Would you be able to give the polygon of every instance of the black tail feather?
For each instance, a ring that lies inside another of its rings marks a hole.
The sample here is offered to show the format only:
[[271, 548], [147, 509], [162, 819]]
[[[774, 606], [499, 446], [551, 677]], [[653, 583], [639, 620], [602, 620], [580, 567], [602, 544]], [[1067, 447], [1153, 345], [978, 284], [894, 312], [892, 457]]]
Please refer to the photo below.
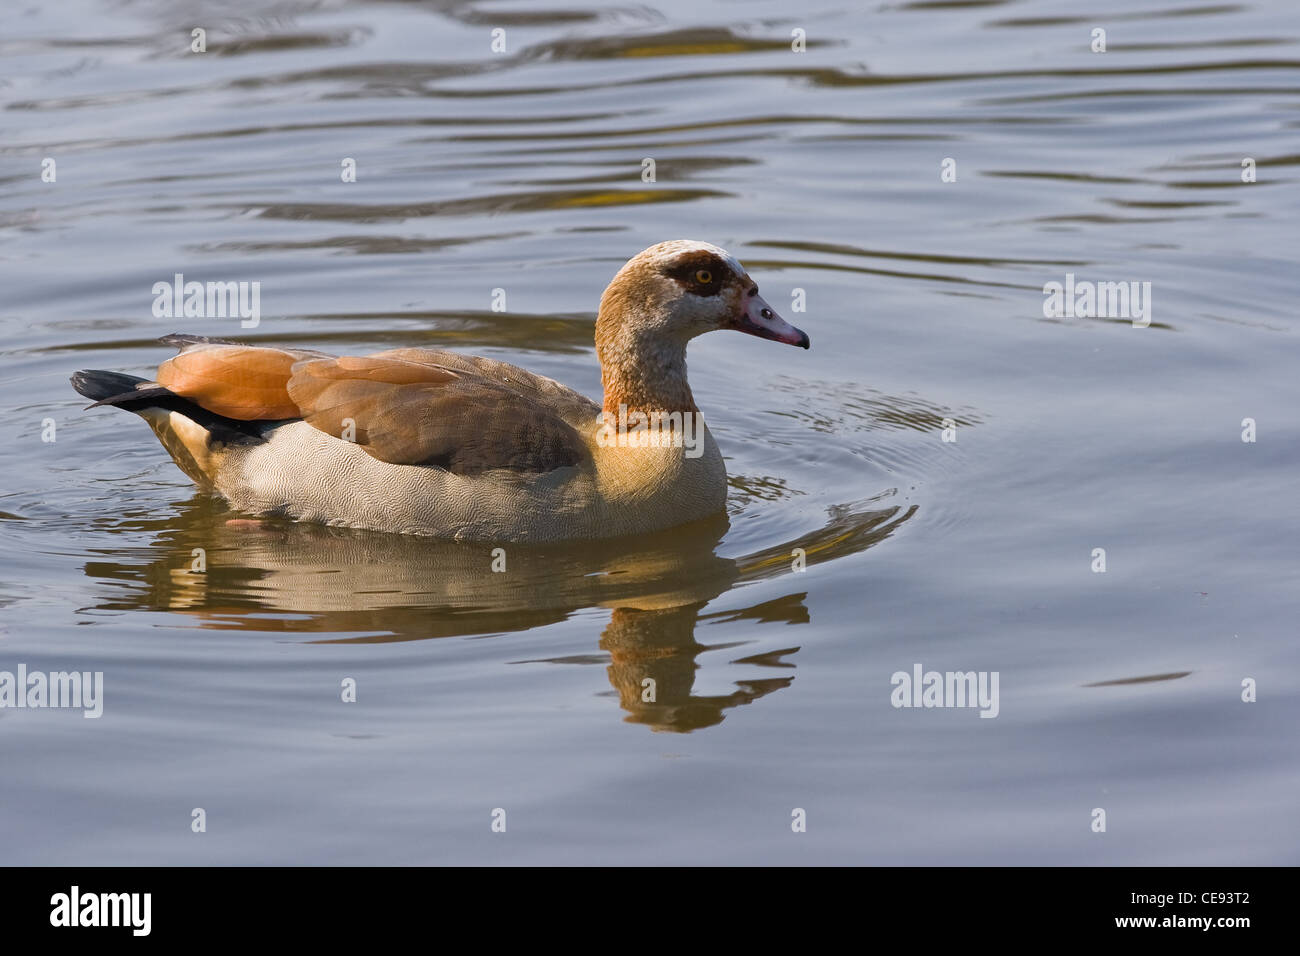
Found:
[[139, 384], [148, 382], [148, 379], [123, 373], [100, 370], [82, 370], [74, 373], [70, 380], [75, 390], [85, 397], [93, 400], [97, 403], [106, 403], [115, 397], [125, 397], [135, 392]]
[[272, 423], [231, 419], [211, 412], [160, 385], [150, 383], [148, 379], [123, 373], [101, 370], [79, 370], [71, 376], [70, 381], [75, 390], [84, 396], [95, 400], [90, 407], [112, 406], [135, 412], [143, 411], [151, 408], [178, 412], [208, 430], [214, 439], [229, 443], [234, 442], [265, 441], [264, 432]]

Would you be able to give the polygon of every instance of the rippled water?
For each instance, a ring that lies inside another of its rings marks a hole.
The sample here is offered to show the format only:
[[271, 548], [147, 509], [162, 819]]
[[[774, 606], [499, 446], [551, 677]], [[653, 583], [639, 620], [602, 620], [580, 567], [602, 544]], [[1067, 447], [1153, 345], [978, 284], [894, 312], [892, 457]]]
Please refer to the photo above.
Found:
[[[75, 2], [8, 6], [0, 16], [0, 438], [0, 669], [104, 671], [104, 714], [0, 709], [0, 863], [484, 862], [1296, 863], [1298, 841], [1297, 463], [1297, 168], [1300, 164], [1300, 9], [1291, 3], [1163, 2], [933, 2], [842, 4], [659, 2], [652, 4]], [[509, 360], [598, 395], [592, 329], [599, 293], [622, 262], [649, 243], [681, 236], [725, 245], [814, 342], [809, 353], [723, 333], [691, 345], [692, 384], [733, 476], [727, 519], [639, 540], [512, 550], [508, 574], [489, 574], [483, 548], [240, 518], [197, 493], [135, 417], [85, 406], [66, 381], [78, 367], [148, 374], [167, 353], [154, 339], [175, 330], [354, 353], [396, 346], [453, 347]], [[155, 319], [151, 287], [179, 272], [189, 279], [260, 281], [262, 321]], [[999, 672], [1000, 713], [891, 707], [891, 674], [925, 669]], [[1044, 287], [1071, 274], [1082, 280], [1151, 282], [1150, 327], [1122, 318], [1044, 318]], [[207, 52], [189, 52], [193, 27], [207, 30]], [[190, 572], [193, 548], [207, 550], [207, 572]], [[207, 833], [190, 832], [194, 807], [207, 811]], [[791, 832], [792, 809], [807, 811], [807, 833]]]

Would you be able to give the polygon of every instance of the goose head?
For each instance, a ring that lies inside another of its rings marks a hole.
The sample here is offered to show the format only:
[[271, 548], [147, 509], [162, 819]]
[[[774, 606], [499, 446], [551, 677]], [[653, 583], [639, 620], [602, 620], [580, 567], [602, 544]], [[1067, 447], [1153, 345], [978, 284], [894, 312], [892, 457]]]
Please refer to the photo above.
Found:
[[606, 407], [616, 407], [619, 399], [634, 408], [696, 410], [686, 383], [685, 352], [687, 343], [697, 335], [716, 330], [732, 330], [807, 349], [811, 346], [808, 335], [785, 320], [758, 294], [758, 287], [738, 261], [724, 249], [700, 240], [672, 240], [651, 246], [632, 258], [620, 269], [603, 294], [596, 324], [596, 347], [601, 363]]
[[758, 293], [758, 287], [738, 261], [723, 248], [698, 240], [673, 240], [650, 246], [627, 262], [614, 277], [602, 298], [597, 334], [617, 332], [611, 325], [623, 326], [640, 336], [683, 341], [712, 330], [730, 329], [806, 349], [810, 347], [809, 336], [783, 319]]

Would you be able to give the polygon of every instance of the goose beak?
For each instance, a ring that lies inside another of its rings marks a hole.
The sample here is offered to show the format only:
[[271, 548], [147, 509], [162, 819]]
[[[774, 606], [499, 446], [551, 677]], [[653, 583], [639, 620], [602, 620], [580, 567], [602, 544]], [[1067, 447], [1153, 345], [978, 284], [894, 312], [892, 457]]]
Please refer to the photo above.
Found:
[[810, 341], [807, 334], [789, 323], [776, 313], [766, 301], [755, 291], [745, 297], [745, 308], [737, 319], [728, 327], [762, 338], [809, 349]]

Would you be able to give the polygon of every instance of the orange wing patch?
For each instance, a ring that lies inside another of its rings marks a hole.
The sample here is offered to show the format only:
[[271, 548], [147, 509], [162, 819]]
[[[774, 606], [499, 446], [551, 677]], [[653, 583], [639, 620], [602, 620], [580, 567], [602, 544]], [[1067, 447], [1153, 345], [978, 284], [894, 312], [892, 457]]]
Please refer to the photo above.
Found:
[[201, 344], [189, 348], [163, 363], [157, 372], [157, 382], [174, 393], [189, 399], [209, 411], [229, 418], [247, 421], [300, 418], [300, 410], [287, 391], [292, 365], [312, 353], [261, 347], [218, 344]]

